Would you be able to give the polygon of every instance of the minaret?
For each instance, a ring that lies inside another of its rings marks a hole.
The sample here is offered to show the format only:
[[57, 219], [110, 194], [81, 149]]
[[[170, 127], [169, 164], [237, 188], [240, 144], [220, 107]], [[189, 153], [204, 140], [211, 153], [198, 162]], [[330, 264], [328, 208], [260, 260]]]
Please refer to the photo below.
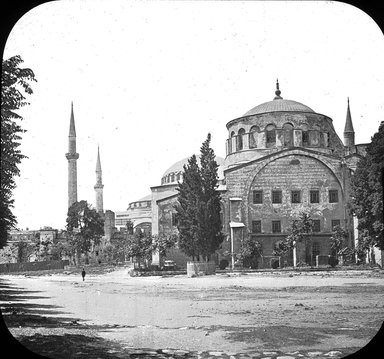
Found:
[[344, 133], [344, 145], [347, 147], [353, 147], [355, 144], [355, 134], [353, 126], [351, 117], [349, 101], [349, 97], [348, 96], [348, 100], [347, 113], [345, 126]]
[[96, 211], [100, 213], [103, 213], [103, 189], [104, 185], [102, 183], [102, 175], [101, 164], [100, 160], [99, 147], [98, 148], [97, 158], [96, 169], [96, 184], [94, 187], [96, 194]]
[[73, 101], [71, 107], [70, 126], [69, 130], [68, 153], [66, 153], [66, 157], [68, 161], [68, 209], [73, 203], [77, 202], [77, 162], [76, 162], [80, 155], [76, 151], [76, 134], [74, 117], [73, 108]]

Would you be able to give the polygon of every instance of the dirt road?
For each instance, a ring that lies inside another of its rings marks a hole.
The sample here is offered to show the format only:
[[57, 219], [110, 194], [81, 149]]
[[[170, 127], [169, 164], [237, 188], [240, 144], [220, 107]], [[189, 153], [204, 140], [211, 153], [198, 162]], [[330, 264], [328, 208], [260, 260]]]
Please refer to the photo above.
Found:
[[[61, 335], [65, 327], [73, 333], [83, 333], [83, 329], [91, 330], [92, 334], [126, 348], [175, 349], [191, 352], [206, 351], [249, 354], [273, 352], [318, 351], [322, 353], [333, 350], [349, 353], [365, 346], [378, 331], [384, 320], [384, 271], [363, 271], [292, 273], [288, 272], [237, 274], [218, 274], [214, 276], [191, 278], [185, 276], [163, 277], [128, 277], [126, 269], [102, 275], [88, 275], [83, 283], [80, 274], [41, 276], [0, 276], [10, 296], [16, 290], [22, 288], [24, 294], [17, 300], [2, 300], [0, 304], [11, 332], [16, 338], [40, 335]], [[15, 317], [25, 313], [43, 315], [47, 322], [54, 320], [60, 324], [48, 326], [15, 325]]]

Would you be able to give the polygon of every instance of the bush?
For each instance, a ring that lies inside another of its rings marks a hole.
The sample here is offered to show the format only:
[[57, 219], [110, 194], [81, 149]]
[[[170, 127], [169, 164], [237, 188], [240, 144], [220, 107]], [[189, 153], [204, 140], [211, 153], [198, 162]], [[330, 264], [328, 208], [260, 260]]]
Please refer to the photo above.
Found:
[[338, 264], [338, 259], [336, 257], [332, 256], [330, 256], [329, 261], [330, 266], [333, 268]]
[[219, 268], [222, 270], [224, 270], [227, 266], [228, 268], [229, 262], [229, 261], [225, 259], [222, 259], [219, 264]]
[[279, 260], [277, 259], [272, 259], [271, 262], [271, 267], [272, 269], [276, 269], [279, 268]]

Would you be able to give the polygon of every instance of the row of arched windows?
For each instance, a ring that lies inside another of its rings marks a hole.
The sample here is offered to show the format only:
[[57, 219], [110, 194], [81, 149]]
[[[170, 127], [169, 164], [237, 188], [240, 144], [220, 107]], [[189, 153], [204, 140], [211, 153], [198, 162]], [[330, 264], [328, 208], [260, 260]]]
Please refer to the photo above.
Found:
[[177, 173], [173, 172], [167, 175], [162, 178], [161, 182], [162, 186], [164, 184], [176, 182], [181, 180], [182, 178], [182, 173], [180, 172]]
[[[259, 133], [265, 132], [265, 146], [268, 148], [274, 147], [276, 144], [276, 126], [273, 124], [268, 124], [262, 132], [258, 126], [252, 126], [249, 131], [249, 143], [248, 141], [249, 148], [258, 148], [258, 142]], [[282, 126], [283, 134], [282, 145], [285, 147], [290, 147], [294, 146], [294, 126], [290, 123], [286, 123]], [[235, 144], [237, 152], [244, 148], [244, 140], [246, 132], [244, 128], [240, 128], [237, 133], [232, 130], [229, 141], [229, 153], [233, 152], [232, 149], [232, 138], [236, 138]], [[322, 138], [316, 139], [315, 135], [313, 139], [311, 144], [310, 142], [308, 130], [300, 128], [302, 137], [302, 145], [304, 146], [313, 145], [318, 146], [322, 140], [324, 146], [324, 139]], [[330, 136], [327, 134], [328, 138]], [[308, 126], [304, 126], [305, 128]]]

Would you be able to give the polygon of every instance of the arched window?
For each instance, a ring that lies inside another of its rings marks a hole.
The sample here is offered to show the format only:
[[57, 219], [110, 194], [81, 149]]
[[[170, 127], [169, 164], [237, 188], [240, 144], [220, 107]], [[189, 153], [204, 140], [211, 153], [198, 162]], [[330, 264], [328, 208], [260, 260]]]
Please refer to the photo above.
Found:
[[257, 138], [259, 130], [259, 127], [257, 126], [252, 126], [249, 133], [249, 147], [252, 148], [256, 148], [257, 146]]
[[266, 147], [271, 148], [269, 147], [274, 147], [276, 143], [276, 133], [275, 126], [271, 124], [267, 126], [266, 127]]
[[242, 127], [240, 130], [239, 128], [237, 139], [237, 151], [239, 151], [243, 149], [243, 136], [245, 133], [245, 131]]
[[284, 139], [284, 147], [292, 147], [293, 145], [293, 126], [291, 123], [287, 123], [283, 125]]
[[174, 182], [175, 180], [175, 174], [173, 173], [171, 173], [171, 182]]

